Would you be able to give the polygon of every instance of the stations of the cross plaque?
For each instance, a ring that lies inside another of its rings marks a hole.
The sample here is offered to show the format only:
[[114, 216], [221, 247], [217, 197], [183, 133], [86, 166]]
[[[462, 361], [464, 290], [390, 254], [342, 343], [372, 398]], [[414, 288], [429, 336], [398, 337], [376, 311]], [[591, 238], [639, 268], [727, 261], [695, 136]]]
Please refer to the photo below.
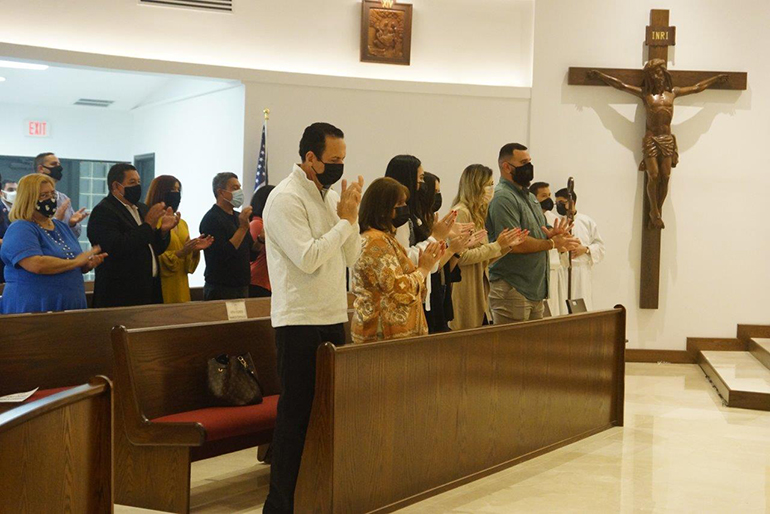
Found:
[[675, 45], [676, 28], [669, 25], [669, 10], [652, 10], [645, 42], [648, 48], [648, 60], [643, 70], [570, 67], [568, 77], [568, 85], [611, 86], [641, 98], [646, 110], [646, 131], [642, 144], [644, 158], [638, 169], [645, 172], [645, 179], [640, 296], [640, 307], [644, 309], [657, 309], [659, 304], [661, 232], [665, 225], [662, 214], [663, 205], [667, 195], [670, 175], [679, 158], [676, 139], [671, 130], [674, 102], [676, 98], [698, 93], [708, 88], [732, 90], [745, 90], [747, 86], [747, 72], [720, 72], [668, 70], [668, 47]]

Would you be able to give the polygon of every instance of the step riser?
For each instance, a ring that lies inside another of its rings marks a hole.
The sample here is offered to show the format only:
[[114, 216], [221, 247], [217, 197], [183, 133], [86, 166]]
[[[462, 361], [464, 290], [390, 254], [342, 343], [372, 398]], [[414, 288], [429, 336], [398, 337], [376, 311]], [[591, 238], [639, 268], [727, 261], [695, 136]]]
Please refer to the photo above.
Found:
[[[751, 385], [745, 383], [739, 387], [740, 382], [735, 382], [734, 372], [746, 374], [759, 375], [758, 379], [763, 381], [762, 375], [769, 371], [748, 352], [739, 352], [744, 356], [735, 362], [737, 366], [740, 361], [740, 369], [734, 369], [730, 366], [726, 367], [724, 362], [720, 363], [721, 357], [717, 360], [717, 355], [723, 354], [718, 349], [699, 353], [697, 362], [715, 387], [722, 398], [729, 407], [736, 408], [770, 411], [770, 395], [766, 387], [758, 386], [759, 390], [751, 390]], [[727, 373], [724, 377], [720, 374], [720, 370]]]
[[749, 340], [749, 352], [767, 368], [770, 370], [770, 352], [767, 351], [766, 348], [760, 345], [753, 340]]
[[703, 371], [709, 378], [717, 390], [719, 394], [726, 403], [730, 406], [730, 391], [725, 382], [704, 356], [699, 353], [697, 362]]

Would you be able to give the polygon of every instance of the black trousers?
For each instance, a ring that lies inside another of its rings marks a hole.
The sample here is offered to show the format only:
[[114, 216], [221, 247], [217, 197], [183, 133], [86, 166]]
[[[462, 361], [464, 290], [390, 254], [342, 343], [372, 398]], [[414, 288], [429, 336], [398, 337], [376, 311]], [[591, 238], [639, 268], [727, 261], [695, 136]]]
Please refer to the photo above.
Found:
[[222, 286], [205, 283], [203, 291], [204, 297], [204, 301], [221, 300], [245, 299], [249, 297], [249, 291], [248, 286], [242, 287], [234, 287]]
[[276, 328], [276, 336], [278, 369], [282, 390], [277, 409], [277, 417], [272, 446], [270, 489], [263, 511], [267, 514], [278, 513], [293, 513], [294, 493], [306, 436], [314, 394], [316, 367], [316, 352], [321, 343], [330, 342], [338, 346], [345, 345], [345, 334], [343, 324], [319, 326], [288, 326]]
[[267, 297], [271, 297], [271, 291], [267, 289], [260, 286], [254, 285], [249, 285], [249, 298]]

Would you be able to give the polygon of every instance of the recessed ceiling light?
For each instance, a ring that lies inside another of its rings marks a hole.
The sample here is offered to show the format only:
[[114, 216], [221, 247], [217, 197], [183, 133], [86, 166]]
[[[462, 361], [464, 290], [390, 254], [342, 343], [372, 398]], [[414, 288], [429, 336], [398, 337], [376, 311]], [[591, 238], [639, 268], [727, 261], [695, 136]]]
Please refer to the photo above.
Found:
[[0, 60], [0, 68], [26, 69], [29, 70], [37, 70], [39, 71], [46, 70], [50, 67], [47, 65], [36, 64], [23, 62]]

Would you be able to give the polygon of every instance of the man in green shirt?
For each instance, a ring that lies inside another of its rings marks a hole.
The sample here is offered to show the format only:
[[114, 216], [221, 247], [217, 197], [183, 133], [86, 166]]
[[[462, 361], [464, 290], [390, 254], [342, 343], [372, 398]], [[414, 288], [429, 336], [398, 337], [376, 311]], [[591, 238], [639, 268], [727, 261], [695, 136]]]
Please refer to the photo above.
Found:
[[490, 266], [490, 290], [489, 301], [494, 323], [501, 324], [540, 319], [544, 316], [544, 300], [548, 297], [549, 251], [555, 248], [561, 248], [568, 251], [576, 248], [579, 242], [569, 234], [569, 227], [557, 221], [554, 227], [548, 226], [540, 205], [528, 188], [534, 177], [534, 169], [527, 147], [518, 143], [510, 143], [501, 148], [498, 161], [501, 178], [489, 207], [487, 221], [487, 230], [491, 241], [495, 241], [498, 235], [506, 228], [528, 230], [529, 234], [526, 240]]

